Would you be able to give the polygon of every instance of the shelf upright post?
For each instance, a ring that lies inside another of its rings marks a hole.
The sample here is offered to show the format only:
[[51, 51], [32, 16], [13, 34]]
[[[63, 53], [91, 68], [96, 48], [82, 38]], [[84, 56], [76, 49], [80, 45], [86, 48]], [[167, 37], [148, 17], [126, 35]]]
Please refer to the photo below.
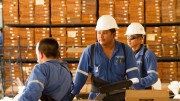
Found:
[[96, 0], [96, 20], [98, 20], [99, 16], [99, 0]]
[[50, 37], [52, 37], [51, 30], [51, 26], [52, 28], [51, 23], [51, 0], [49, 0], [49, 29]]
[[[146, 0], [144, 0], [144, 28], [146, 32]], [[146, 44], [146, 34], [144, 37], [144, 44]]]
[[16, 61], [19, 62], [19, 66], [21, 74], [20, 72], [20, 74], [22, 82], [24, 83], [24, 75], [22, 66], [22, 62], [21, 51], [21, 47], [20, 40], [20, 36], [18, 36], [18, 52], [19, 50], [18, 59], [20, 61]]
[[[4, 91], [4, 85], [5, 85], [3, 81], [4, 81], [4, 79], [3, 72], [4, 74], [3, 69], [3, 54], [1, 58], [0, 56], [0, 73], [1, 77], [0, 75], [1, 79], [1, 85], [2, 91], [1, 89], [2, 97], [6, 96], [3, 94], [5, 94]], [[3, 52], [3, 47], [0, 47], [0, 51], [1, 49]]]

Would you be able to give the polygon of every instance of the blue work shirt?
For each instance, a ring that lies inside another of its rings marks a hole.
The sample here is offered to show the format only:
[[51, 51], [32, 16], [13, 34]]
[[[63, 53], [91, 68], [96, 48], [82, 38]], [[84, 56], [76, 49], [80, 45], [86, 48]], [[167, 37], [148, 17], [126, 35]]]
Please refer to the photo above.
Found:
[[[139, 88], [144, 89], [147, 87], [149, 87], [153, 85], [153, 84], [157, 82], [158, 78], [158, 71], [157, 64], [157, 60], [156, 56], [151, 50], [147, 49], [144, 56], [144, 69], [141, 68], [143, 68], [142, 66], [142, 62], [143, 52], [145, 48], [144, 46], [145, 45], [141, 46], [141, 48], [135, 55], [135, 56], [139, 70], [140, 71], [141, 83], [139, 86]], [[142, 73], [145, 74], [143, 78], [143, 76]], [[143, 70], [145, 71], [142, 71]]]
[[[126, 55], [126, 62], [125, 64], [125, 59], [124, 52], [122, 47], [122, 43], [115, 41], [115, 47], [111, 57], [109, 60], [103, 51], [103, 50], [99, 42], [95, 43], [94, 50], [94, 64], [92, 64], [91, 57], [91, 45], [87, 46], [87, 47], [84, 51], [80, 59], [78, 67], [76, 73], [74, 81], [74, 88], [72, 92], [72, 93], [76, 95], [78, 94], [85, 83], [88, 77], [88, 73], [90, 73], [95, 76], [100, 78], [101, 79], [110, 83], [117, 82], [121, 81], [125, 79], [125, 74], [127, 74], [127, 78], [130, 79], [135, 78], [139, 79], [139, 74], [138, 69], [134, 55], [134, 54], [131, 48], [127, 45], [125, 45]], [[89, 99], [94, 99], [97, 95], [99, 93], [90, 92], [89, 97]], [[126, 68], [125, 66], [126, 64]]]
[[46, 62], [43, 62], [45, 63], [35, 65], [35, 66], [32, 71], [26, 82], [25, 88], [22, 95], [20, 96], [19, 101], [38, 101], [42, 95], [46, 95], [51, 97], [52, 98], [57, 101], [69, 101], [69, 96], [71, 92], [71, 88], [72, 80], [71, 74], [69, 73], [68, 68], [64, 68], [67, 67], [67, 63], [63, 62], [60, 63], [58, 60], [50, 60]]

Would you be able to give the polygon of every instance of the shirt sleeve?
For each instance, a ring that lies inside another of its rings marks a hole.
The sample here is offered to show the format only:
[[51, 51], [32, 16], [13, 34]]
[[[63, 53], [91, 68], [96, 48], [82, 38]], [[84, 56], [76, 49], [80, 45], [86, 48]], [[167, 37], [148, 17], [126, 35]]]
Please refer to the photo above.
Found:
[[74, 80], [74, 88], [72, 92], [72, 93], [76, 95], [79, 94], [80, 91], [84, 85], [88, 77], [89, 68], [89, 64], [91, 60], [90, 61], [90, 57], [88, 53], [88, 49], [86, 48], [81, 57], [79, 63], [78, 67], [76, 71], [76, 74]]
[[144, 60], [145, 64], [144, 62], [146, 68], [147, 74], [147, 76], [142, 78], [141, 77], [141, 82], [143, 86], [148, 87], [152, 85], [156, 82], [157, 82], [158, 78], [158, 74], [157, 70], [158, 72], [157, 65], [157, 60], [156, 56], [153, 52], [149, 51], [147, 51], [145, 57], [145, 62]]
[[43, 88], [44, 90], [44, 85], [45, 85], [47, 81], [44, 74], [41, 72], [39, 65], [38, 66], [36, 65], [29, 77], [26, 82], [25, 88], [21, 96], [20, 95], [19, 101], [38, 101], [42, 94]]
[[127, 49], [126, 55], [127, 53], [126, 58], [126, 72], [129, 80], [130, 79], [135, 78], [139, 79], [140, 78], [139, 71], [137, 66], [135, 57], [133, 52], [132, 49], [131, 50], [128, 46], [126, 49]]
[[140, 76], [138, 66], [137, 68], [136, 60], [134, 54], [132, 50], [129, 46], [126, 45], [126, 68], [127, 78], [131, 80], [133, 80], [133, 86], [132, 87], [136, 89], [139, 89]]

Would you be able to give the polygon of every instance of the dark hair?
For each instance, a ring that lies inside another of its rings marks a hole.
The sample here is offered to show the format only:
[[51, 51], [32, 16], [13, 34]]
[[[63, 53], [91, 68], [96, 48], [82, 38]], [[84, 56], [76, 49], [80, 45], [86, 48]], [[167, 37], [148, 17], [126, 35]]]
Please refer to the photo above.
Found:
[[111, 33], [115, 33], [116, 31], [114, 27], [113, 29], [109, 29]]
[[59, 58], [60, 57], [59, 46], [58, 42], [54, 39], [52, 38], [45, 38], [41, 40], [40, 40], [38, 49], [39, 51], [44, 53], [47, 58], [51, 57], [54, 58]]
[[143, 35], [141, 34], [136, 34], [137, 37], [143, 37]]

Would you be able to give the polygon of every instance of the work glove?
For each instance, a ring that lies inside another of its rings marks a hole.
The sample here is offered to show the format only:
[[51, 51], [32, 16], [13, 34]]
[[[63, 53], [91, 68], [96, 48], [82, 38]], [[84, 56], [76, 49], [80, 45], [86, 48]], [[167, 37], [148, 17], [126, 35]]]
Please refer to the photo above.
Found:
[[13, 99], [13, 101], [18, 101], [19, 98], [22, 94], [25, 87], [26, 86], [18, 86], [18, 93]]
[[172, 81], [168, 86], [169, 89], [173, 92], [175, 96], [174, 95], [173, 99], [180, 99], [180, 96], [179, 91], [180, 85], [178, 81]]

